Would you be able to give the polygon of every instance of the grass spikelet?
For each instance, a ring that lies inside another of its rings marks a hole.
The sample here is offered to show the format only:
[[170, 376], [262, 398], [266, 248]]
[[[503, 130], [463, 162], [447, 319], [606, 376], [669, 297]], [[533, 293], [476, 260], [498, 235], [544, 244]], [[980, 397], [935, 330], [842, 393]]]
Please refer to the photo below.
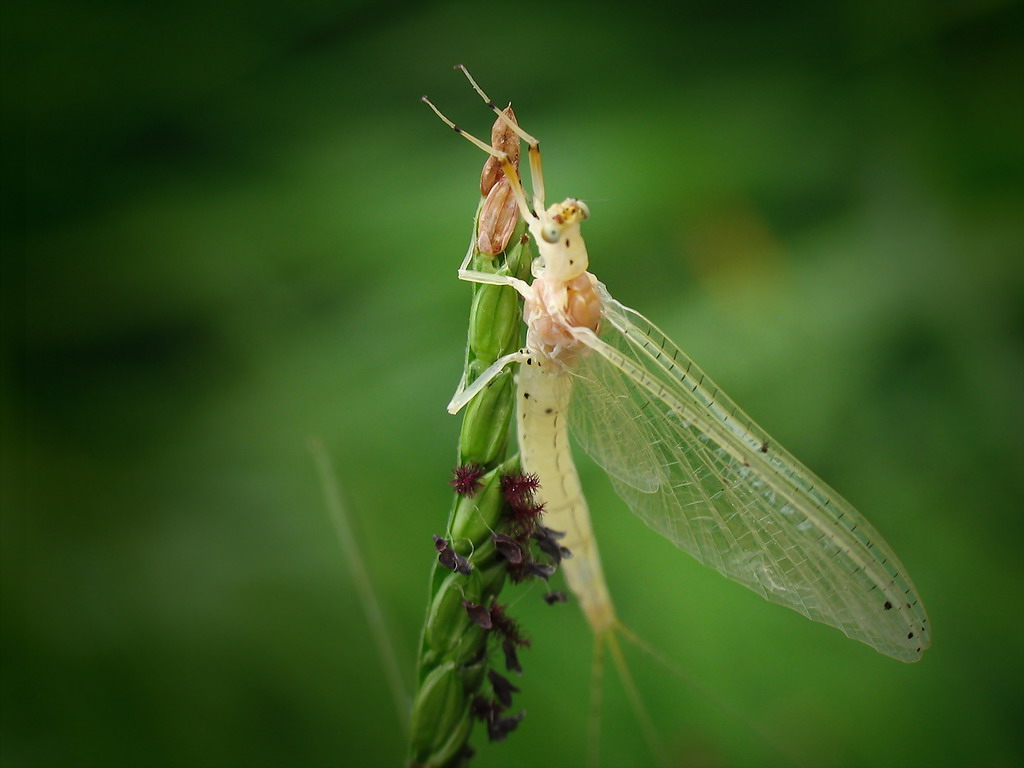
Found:
[[473, 496], [483, 487], [480, 478], [485, 472], [484, 468], [473, 462], [461, 465], [455, 468], [453, 472], [453, 477], [449, 482], [457, 495], [464, 496]]
[[[534, 562], [530, 538], [541, 510], [531, 499], [538, 480], [521, 474], [517, 457], [511, 455], [508, 436], [515, 404], [512, 372], [505, 372], [464, 409], [456, 469], [450, 482], [455, 493], [444, 536], [433, 537], [437, 557], [430, 580], [430, 601], [419, 648], [417, 686], [412, 709], [408, 765], [436, 768], [466, 765], [474, 752], [467, 744], [475, 722], [485, 721], [489, 740], [502, 741], [517, 727], [525, 713], [507, 714], [516, 688], [492, 666], [491, 658], [503, 659], [506, 671], [523, 672], [516, 650], [530, 644], [496, 599], [509, 575], [516, 581], [532, 575], [542, 575], [550, 565]], [[520, 347], [522, 333], [521, 306], [514, 288], [474, 284], [463, 380], [467, 385], [496, 360]], [[483, 215], [497, 206], [493, 190], [503, 181], [486, 168], [484, 180], [490, 185], [478, 210], [470, 247], [470, 267], [475, 270], [510, 274], [528, 279], [532, 258], [522, 222], [512, 232], [507, 215]], [[503, 251], [496, 256], [482, 249], [479, 243], [501, 244]], [[500, 119], [494, 126], [497, 133], [507, 132]]]

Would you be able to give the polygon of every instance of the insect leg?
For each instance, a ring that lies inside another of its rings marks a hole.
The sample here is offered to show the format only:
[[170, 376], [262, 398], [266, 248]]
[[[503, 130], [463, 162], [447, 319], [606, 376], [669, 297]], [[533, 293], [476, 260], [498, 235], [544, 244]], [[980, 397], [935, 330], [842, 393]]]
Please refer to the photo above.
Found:
[[521, 362], [529, 356], [525, 350], [518, 351], [501, 357], [485, 370], [467, 387], [464, 376], [460, 382], [456, 392], [447, 407], [448, 413], [455, 414], [466, 405], [512, 362]]
[[486, 95], [466, 68], [462, 64], [455, 67], [461, 70], [470, 82], [474, 89], [491, 109], [524, 141], [528, 144], [534, 203], [534, 210], [545, 210], [544, 200], [545, 196], [539, 141], [534, 137], [526, 132], [516, 123], [509, 119], [499, 107]]
[[[505, 175], [509, 182], [521, 214], [526, 219], [537, 218], [530, 208], [524, 192], [519, 174], [508, 154], [494, 148], [472, 135], [464, 131], [440, 111], [427, 97], [423, 96], [421, 100], [428, 105], [441, 120], [453, 130], [479, 148], [498, 160]], [[531, 149], [531, 169], [532, 165], [532, 147]], [[516, 125], [510, 121], [509, 125]], [[504, 116], [499, 109], [499, 114]]]
[[532, 291], [530, 285], [520, 279], [511, 276], [465, 269], [458, 269], [458, 275], [459, 279], [470, 282], [512, 287], [525, 298], [528, 299], [532, 296]]

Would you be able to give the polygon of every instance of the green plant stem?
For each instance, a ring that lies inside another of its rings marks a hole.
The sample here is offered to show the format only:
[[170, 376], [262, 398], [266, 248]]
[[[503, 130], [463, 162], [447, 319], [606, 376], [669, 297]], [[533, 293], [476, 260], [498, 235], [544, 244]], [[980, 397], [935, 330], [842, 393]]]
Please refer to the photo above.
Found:
[[381, 601], [375, 591], [361, 550], [356, 541], [355, 533], [325, 447], [319, 438], [311, 437], [308, 442], [320, 479], [327, 508], [346, 562], [349, 568], [379, 654], [381, 662], [396, 709], [398, 720], [404, 732], [409, 731], [409, 713], [407, 709], [407, 688], [402, 679], [397, 653], [381, 609]]
[[[476, 465], [482, 469], [481, 488], [471, 496], [455, 496], [447, 522], [446, 537], [454, 551], [470, 560], [474, 570], [467, 576], [434, 563], [431, 574], [428, 608], [419, 648], [417, 686], [412, 708], [408, 765], [438, 768], [463, 765], [468, 759], [467, 742], [475, 722], [470, 710], [473, 696], [479, 691], [485, 675], [487, 633], [469, 618], [463, 601], [488, 606], [505, 583], [505, 565], [497, 556], [490, 534], [502, 528], [503, 500], [499, 476], [518, 469], [518, 456], [509, 458], [509, 432], [515, 407], [514, 374], [506, 370], [465, 407], [458, 451], [458, 465]], [[464, 375], [467, 385], [498, 358], [520, 348], [522, 332], [521, 308], [518, 294], [513, 288], [474, 283]], [[474, 220], [471, 270], [510, 274], [525, 280], [529, 275], [531, 257], [521, 221], [504, 253], [494, 257], [476, 251], [477, 224]]]

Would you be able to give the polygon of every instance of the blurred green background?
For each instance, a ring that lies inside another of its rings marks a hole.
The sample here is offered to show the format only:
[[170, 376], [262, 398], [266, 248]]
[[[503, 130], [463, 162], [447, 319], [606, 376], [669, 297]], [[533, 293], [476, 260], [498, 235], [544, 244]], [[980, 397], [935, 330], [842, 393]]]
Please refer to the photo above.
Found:
[[[763, 600], [690, 561], [627, 513], [598, 469], [580, 459], [612, 590], [625, 621], [691, 676], [681, 683], [645, 655], [629, 652], [640, 689], [677, 763], [700, 766], [1019, 766], [1024, 607], [1022, 558], [1024, 213], [1021, 6], [1000, 1], [689, 4], [668, 14], [628, 3], [84, 3], [40, 1], [3, 5], [3, 59], [2, 658], [1, 762], [5, 766], [316, 766], [401, 764], [404, 744], [378, 657], [326, 512], [306, 440], [317, 434], [329, 449], [409, 682], [433, 553], [430, 536], [443, 531], [458, 423], [443, 410], [460, 374], [469, 288], [454, 278], [469, 236], [482, 154], [448, 132], [417, 99], [425, 92], [464, 127], [485, 135], [492, 119], [451, 64], [466, 63], [496, 101], [512, 100], [523, 126], [543, 139], [549, 198], [586, 198], [592, 268], [620, 300], [653, 318], [780, 441], [866, 512], [907, 564], [930, 612], [935, 642], [918, 665], [903, 665]], [[532, 642], [518, 700], [528, 717], [505, 745], [476, 739], [478, 766], [578, 766], [587, 752], [591, 638], [576, 609], [543, 605], [538, 588], [508, 595]], [[609, 670], [602, 710], [603, 764], [640, 767], [652, 762], [621, 686]]]

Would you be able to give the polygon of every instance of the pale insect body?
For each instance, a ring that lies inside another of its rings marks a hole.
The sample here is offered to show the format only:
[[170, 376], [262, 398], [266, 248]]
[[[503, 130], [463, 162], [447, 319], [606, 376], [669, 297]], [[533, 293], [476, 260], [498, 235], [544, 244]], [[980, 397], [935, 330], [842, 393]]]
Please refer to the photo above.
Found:
[[[703, 562], [768, 599], [798, 611], [902, 661], [915, 662], [930, 643], [929, 619], [905, 569], [878, 533], [852, 506], [775, 442], [728, 398], [686, 355], [646, 318], [614, 300], [592, 274], [579, 224], [590, 215], [586, 204], [571, 198], [545, 209], [539, 148], [535, 139], [510, 122], [509, 126], [529, 144], [533, 197], [532, 211], [509, 156], [462, 132], [427, 101], [446, 124], [498, 159], [539, 250], [532, 285], [510, 277], [459, 270], [461, 279], [511, 285], [523, 295], [528, 347], [495, 363], [468, 387], [459, 389], [448, 408], [454, 414], [506, 366], [518, 362], [518, 436], [524, 469], [539, 476], [547, 526], [567, 532], [563, 543], [575, 556], [561, 564], [570, 587], [599, 638], [618, 627], [569, 444], [569, 426], [587, 452], [608, 472], [619, 495], [648, 525]], [[497, 114], [502, 114], [466, 72], [474, 88]]]

